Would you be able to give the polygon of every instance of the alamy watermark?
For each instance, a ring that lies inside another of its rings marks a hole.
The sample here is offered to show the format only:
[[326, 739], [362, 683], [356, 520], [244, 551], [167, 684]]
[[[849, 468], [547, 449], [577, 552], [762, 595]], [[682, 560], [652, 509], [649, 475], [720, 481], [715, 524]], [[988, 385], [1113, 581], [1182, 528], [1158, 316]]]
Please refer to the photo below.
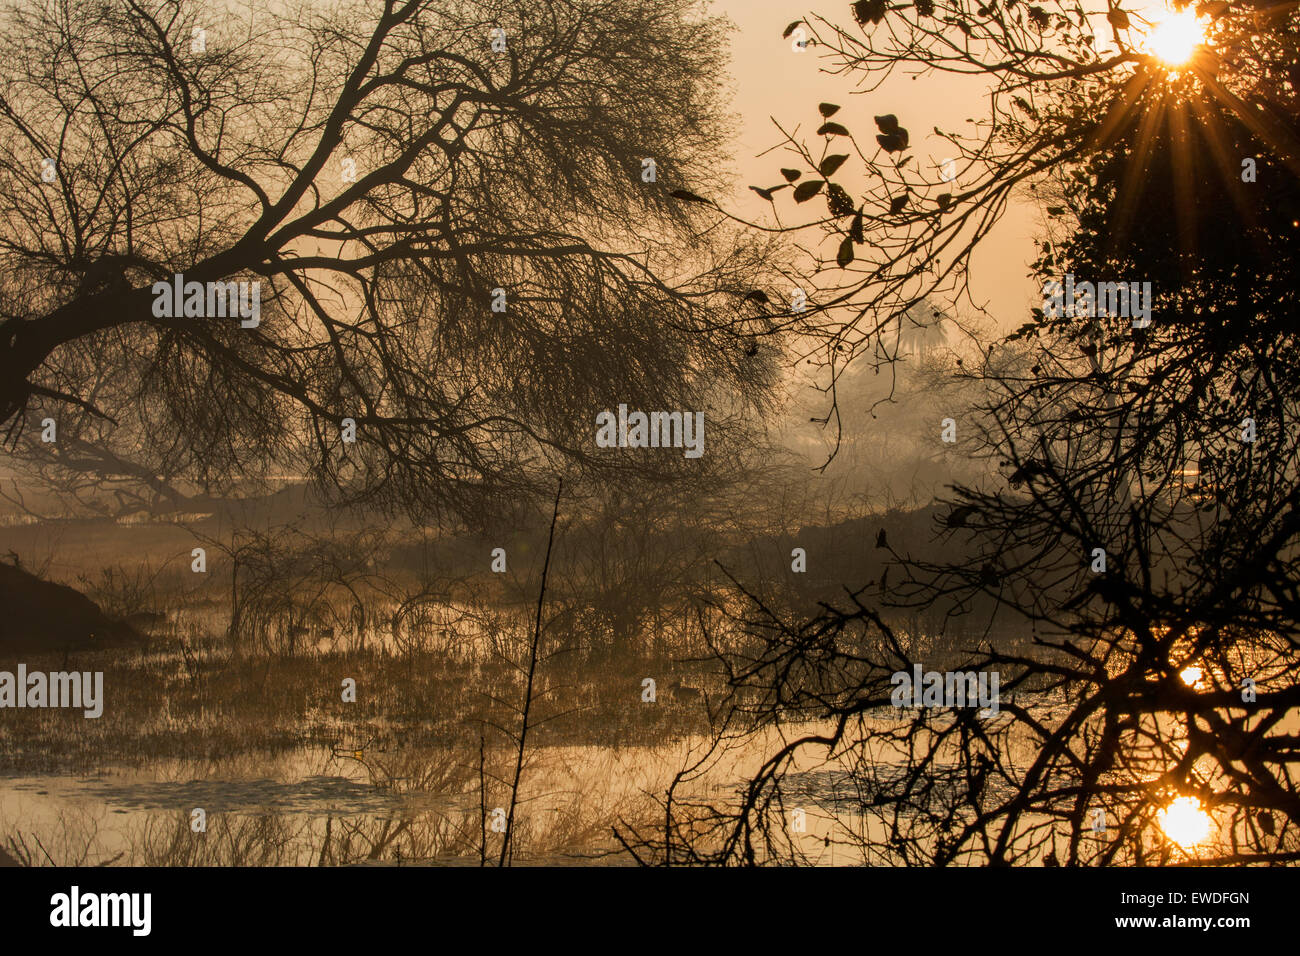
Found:
[[86, 719], [98, 719], [103, 713], [103, 672], [28, 672], [25, 664], [19, 664], [16, 673], [0, 670], [0, 708], [81, 708]]
[[1072, 274], [1067, 274], [1063, 280], [1050, 280], [1043, 285], [1043, 313], [1051, 318], [1080, 316], [1094, 318], [1100, 315], [1133, 318], [1133, 328], [1145, 328], [1151, 324], [1152, 282], [1076, 282]]
[[83, 893], [78, 885], [73, 885], [68, 893], [55, 893], [51, 899], [50, 926], [61, 928], [96, 927], [130, 927], [135, 937], [149, 936], [151, 929], [151, 912], [152, 894], [147, 892], [115, 893]]
[[891, 684], [896, 685], [891, 697], [892, 707], [981, 707], [980, 716], [995, 716], [1000, 710], [999, 688], [1001, 675], [997, 672], [958, 671], [953, 672], [924, 671], [921, 664], [916, 664], [911, 674], [905, 671], [896, 672], [891, 677]]
[[683, 448], [685, 458], [699, 458], [703, 455], [704, 412], [627, 412], [627, 404], [619, 404], [617, 416], [611, 411], [602, 411], [596, 415], [596, 445], [602, 448]]
[[187, 317], [210, 318], [240, 317], [242, 328], [256, 328], [260, 323], [260, 281], [199, 282], [195, 281], [185, 282], [183, 274], [174, 275], [173, 282], [159, 281], [152, 286], [154, 298], [153, 315], [159, 318]]

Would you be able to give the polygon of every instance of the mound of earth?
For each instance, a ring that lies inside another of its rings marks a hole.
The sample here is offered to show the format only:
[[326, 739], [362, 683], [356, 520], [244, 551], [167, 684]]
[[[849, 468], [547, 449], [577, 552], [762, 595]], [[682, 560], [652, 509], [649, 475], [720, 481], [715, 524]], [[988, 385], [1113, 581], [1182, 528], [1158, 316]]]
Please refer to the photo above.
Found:
[[76, 589], [41, 579], [14, 565], [0, 562], [0, 652], [85, 650], [129, 645], [144, 641], [142, 636], [128, 624], [110, 618], [92, 601]]

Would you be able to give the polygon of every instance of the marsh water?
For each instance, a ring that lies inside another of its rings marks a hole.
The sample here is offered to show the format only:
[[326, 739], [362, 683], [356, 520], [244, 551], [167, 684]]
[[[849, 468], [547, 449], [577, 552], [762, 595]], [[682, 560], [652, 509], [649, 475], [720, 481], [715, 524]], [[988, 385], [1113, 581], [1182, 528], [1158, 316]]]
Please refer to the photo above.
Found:
[[[241, 563], [222, 566], [218, 550], [207, 575], [190, 573], [190, 531], [133, 524], [79, 527], [62, 540], [40, 542], [41, 526], [15, 523], [0, 541], [28, 555], [47, 549], [46, 575], [77, 584], [114, 616], [135, 621], [148, 640], [136, 648], [53, 653], [0, 661], [0, 669], [104, 672], [104, 714], [97, 720], [59, 709], [0, 711], [0, 849], [33, 865], [496, 865], [511, 815], [510, 864], [634, 864], [619, 839], [653, 834], [663, 823], [662, 799], [671, 785], [676, 798], [725, 807], [780, 742], [775, 732], [746, 735], [679, 780], [677, 775], [709, 753], [727, 683], [698, 635], [725, 636], [724, 593], [717, 589], [707, 610], [695, 584], [673, 591], [668, 583], [681, 579], [679, 556], [642, 537], [637, 569], [610, 586], [581, 565], [582, 547], [548, 592], [528, 696], [540, 549], [522, 540], [510, 545], [519, 577], [486, 573], [485, 546], [467, 548], [469, 573], [452, 565], [415, 575], [351, 540], [307, 547], [270, 533], [237, 551]], [[833, 760], [794, 764], [781, 786], [803, 815], [796, 841], [812, 864], [862, 862], [827, 834], [879, 837], [862, 815], [861, 794]], [[519, 741], [525, 701], [530, 715], [521, 765]]]
[[[656, 608], [625, 623], [621, 650], [590, 640], [602, 620], [628, 616], [628, 596], [601, 603], [555, 589], [535, 675], [523, 765], [517, 767], [537, 561], [520, 571], [519, 597], [444, 586], [408, 578], [384, 591], [370, 557], [343, 571], [348, 601], [294, 568], [295, 556], [244, 554], [233, 589], [215, 550], [211, 576], [185, 575], [190, 535], [172, 526], [90, 524], [64, 530], [56, 542], [39, 525], [15, 521], [4, 532], [17, 553], [51, 553], [43, 573], [78, 586], [116, 616], [133, 620], [149, 640], [139, 648], [37, 655], [0, 660], [0, 670], [104, 671], [105, 708], [99, 720], [68, 709], [0, 711], [0, 847], [21, 861], [36, 864], [200, 865], [495, 864], [517, 774], [511, 863], [631, 863], [614, 834], [650, 825], [672, 777], [709, 738], [709, 705], [721, 689], [716, 676], [664, 649], [684, 620], [680, 609]], [[741, 770], [733, 765], [691, 785], [713, 797]], [[163, 574], [146, 559], [161, 552], [180, 555]], [[526, 541], [511, 554], [528, 555]]]
[[[478, 865], [479, 795], [460, 788], [400, 789], [405, 780], [382, 779], [361, 759], [337, 755], [325, 747], [303, 747], [280, 754], [251, 753], [223, 760], [158, 760], [139, 768], [116, 767], [95, 773], [5, 777], [0, 792], [0, 824], [48, 861], [145, 865], [306, 865], [356, 863], [428, 863]], [[679, 748], [552, 747], [537, 757], [524, 782], [528, 789], [518, 822], [524, 845], [514, 863], [631, 863], [618, 849], [607, 828], [621, 816], [636, 821], [647, 793], [663, 788], [671, 776]], [[193, 833], [193, 809], [204, 809], [206, 831]], [[430, 755], [433, 764], [453, 759], [446, 755]]]

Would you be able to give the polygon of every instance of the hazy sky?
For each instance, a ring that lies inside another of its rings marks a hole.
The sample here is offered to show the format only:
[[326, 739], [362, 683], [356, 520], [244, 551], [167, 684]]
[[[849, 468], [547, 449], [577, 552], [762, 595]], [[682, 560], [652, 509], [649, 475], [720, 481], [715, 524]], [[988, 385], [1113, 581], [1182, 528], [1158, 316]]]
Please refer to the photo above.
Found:
[[[833, 64], [813, 47], [796, 54], [782, 34], [789, 22], [817, 13], [853, 27], [849, 0], [827, 0], [811, 7], [801, 0], [715, 0], [710, 9], [733, 20], [732, 51], [733, 112], [739, 114], [741, 125], [734, 151], [738, 186], [729, 206], [757, 219], [772, 207], [746, 188], [781, 183], [780, 166], [801, 165], [779, 150], [760, 157], [783, 139], [772, 120], [810, 135], [822, 121], [816, 106], [825, 100], [842, 106], [834, 118], [858, 134], [875, 134], [872, 116], [893, 112], [911, 133], [912, 151], [921, 168], [936, 169], [951, 152], [951, 145], [933, 134], [934, 127], [963, 132], [969, 128], [966, 118], [983, 119], [989, 106], [982, 79], [944, 75], [916, 79], [900, 74], [872, 93], [857, 92], [858, 76], [830, 74]], [[833, 481], [848, 481], [851, 492], [867, 491], [878, 504], [882, 493], [903, 493], [917, 482], [916, 468], [929, 459], [922, 452], [937, 440], [938, 419], [918, 421], [919, 409], [902, 403], [868, 409], [878, 394], [844, 393], [840, 405], [845, 435], [870, 436], [860, 453], [844, 449], [823, 477]], [[1029, 320], [1029, 309], [1041, 299], [1027, 273], [1035, 252], [1031, 237], [1040, 234], [1039, 214], [1027, 204], [1012, 207], [974, 257], [970, 279], [971, 294], [989, 313], [985, 321], [1007, 332]], [[836, 431], [808, 420], [826, 412], [826, 398], [803, 382], [798, 370], [788, 382], [794, 401], [773, 431], [778, 443], [809, 457], [809, 464], [822, 464]], [[926, 464], [926, 489], [958, 477]], [[779, 205], [786, 222], [794, 207], [786, 190]], [[824, 205], [811, 203], [816, 215], [824, 215]], [[852, 182], [842, 174], [838, 177], [852, 193]], [[958, 312], [969, 320], [969, 307], [964, 304]]]
[[[811, 5], [794, 0], [715, 0], [712, 9], [730, 18], [738, 27], [732, 36], [733, 110], [741, 115], [743, 124], [736, 150], [740, 194], [734, 200], [757, 215], [766, 204], [745, 188], [749, 185], [769, 186], [782, 181], [777, 168], [791, 163], [778, 152], [757, 158], [782, 139], [771, 120], [775, 117], [787, 130], [799, 125], [808, 133], [821, 121], [816, 104], [826, 100], [843, 106], [835, 118], [856, 132], [872, 129], [872, 115], [893, 112], [912, 133], [913, 151], [924, 167], [932, 156], [936, 165], [952, 150], [932, 133], [936, 125], [946, 130], [963, 130], [966, 118], [982, 119], [988, 108], [981, 79], [965, 77], [892, 78], [884, 88], [868, 94], [854, 92], [855, 77], [830, 75], [831, 62], [818, 54], [816, 46], [797, 54], [781, 35], [786, 25], [813, 12], [849, 25], [852, 21], [849, 0], [829, 0]], [[1028, 320], [1027, 310], [1035, 301], [1035, 285], [1027, 278], [1028, 264], [1035, 254], [1030, 238], [1038, 233], [1038, 213], [1026, 206], [1012, 209], [974, 261], [971, 286], [976, 299], [984, 303], [1001, 329], [1011, 330]]]

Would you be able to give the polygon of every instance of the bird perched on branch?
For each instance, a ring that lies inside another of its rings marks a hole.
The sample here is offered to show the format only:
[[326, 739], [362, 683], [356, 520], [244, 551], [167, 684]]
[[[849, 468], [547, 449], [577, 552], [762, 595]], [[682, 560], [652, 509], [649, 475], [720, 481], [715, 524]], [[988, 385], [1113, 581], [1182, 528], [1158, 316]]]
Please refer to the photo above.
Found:
[[978, 513], [978, 508], [974, 505], [967, 505], [956, 508], [943, 518], [945, 527], [953, 529], [965, 527], [968, 519]]
[[1024, 463], [1013, 472], [1008, 480], [1012, 487], [1017, 487], [1033, 478], [1043, 476], [1047, 471], [1045, 465], [1040, 462], [1031, 460]]

